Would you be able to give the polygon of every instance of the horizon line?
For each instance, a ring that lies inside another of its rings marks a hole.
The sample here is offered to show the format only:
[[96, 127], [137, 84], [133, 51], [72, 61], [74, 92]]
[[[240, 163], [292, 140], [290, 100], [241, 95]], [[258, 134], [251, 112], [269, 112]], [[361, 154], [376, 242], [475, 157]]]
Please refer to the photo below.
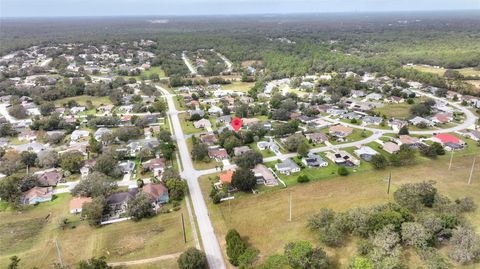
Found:
[[289, 15], [321, 15], [344, 14], [376, 14], [407, 13], [446, 13], [453, 12], [451, 13], [460, 12], [480, 12], [480, 8], [476, 9], [445, 9], [423, 10], [394, 10], [372, 11], [363, 10], [357, 11], [336, 11], [314, 12], [286, 12], [264, 13], [230, 13], [220, 14], [222, 13], [214, 14], [194, 14], [196, 13], [188, 14], [134, 14], [102, 15], [89, 15], [55, 16], [57, 15], [49, 16], [0, 16], [0, 19], [33, 19], [78, 18], [111, 18], [128, 17], [132, 18], [151, 17], [157, 17], [161, 16], [166, 17], [222, 17], [233, 16], [237, 17], [246, 16], [266, 16]]

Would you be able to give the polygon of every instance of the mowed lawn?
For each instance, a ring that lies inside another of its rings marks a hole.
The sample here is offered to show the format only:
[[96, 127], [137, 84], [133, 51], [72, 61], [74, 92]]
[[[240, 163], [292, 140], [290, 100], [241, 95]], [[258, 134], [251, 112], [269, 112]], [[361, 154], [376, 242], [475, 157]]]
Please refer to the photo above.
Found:
[[[353, 173], [346, 177], [333, 177], [304, 184], [297, 184], [288, 188], [252, 195], [241, 195], [236, 199], [217, 205], [208, 202], [209, 210], [217, 236], [225, 253], [225, 244], [224, 237], [229, 228], [236, 228], [248, 242], [260, 250], [262, 259], [274, 253], [282, 253], [285, 244], [293, 240], [308, 240], [316, 245], [320, 244], [317, 235], [313, 233], [306, 227], [308, 219], [320, 209], [326, 207], [341, 211], [351, 208], [373, 205], [393, 201], [393, 192], [403, 183], [435, 180], [439, 192], [453, 199], [471, 195], [480, 206], [480, 165], [478, 161], [473, 176], [474, 180], [471, 185], [466, 184], [469, 175], [474, 155], [460, 156], [460, 154], [453, 159], [452, 169], [448, 171], [449, 156], [444, 156], [434, 161], [422, 162], [418, 165], [401, 168], [391, 168], [379, 171], [375, 170]], [[338, 264], [338, 268], [346, 268], [348, 257], [356, 253], [355, 240], [351, 240], [343, 247], [334, 249], [323, 246], [329, 254]], [[476, 228], [480, 233], [480, 214], [473, 212], [466, 217]], [[208, 199], [211, 183], [206, 175], [200, 181], [204, 196]], [[387, 179], [390, 172], [392, 173], [392, 190], [388, 196], [387, 192]], [[289, 213], [289, 198], [290, 194], [292, 198], [292, 222], [288, 221]], [[414, 263], [417, 257], [412, 257], [410, 262]]]
[[[442, 68], [436, 68], [432, 66], [418, 65], [414, 65], [416, 66], [409, 66], [405, 68], [412, 68], [422, 72], [432, 73], [441, 76], [443, 76], [445, 72], [448, 69]], [[458, 69], [453, 69], [461, 73], [462, 75], [467, 76], [476, 76], [480, 77], [480, 71], [479, 69], [471, 68], [462, 68]]]
[[[149, 258], [181, 252], [187, 248], [194, 245], [187, 213], [185, 202], [183, 202], [180, 210], [171, 213], [158, 215], [152, 218], [137, 222], [131, 221], [126, 221], [97, 228], [93, 228], [85, 222], [79, 220], [79, 216], [70, 215], [68, 211], [70, 195], [64, 194], [57, 197], [54, 201], [42, 204], [19, 213], [14, 211], [0, 212], [0, 268], [5, 268], [8, 263], [9, 257], [16, 255], [21, 259], [20, 268], [48, 268], [59, 261], [54, 240], [57, 240], [61, 256], [65, 264], [72, 266], [81, 260], [96, 256], [105, 256], [109, 262], [125, 261]], [[181, 221], [182, 212], [185, 218], [185, 225], [187, 233], [187, 244], [184, 243]], [[71, 222], [65, 229], [61, 229], [59, 224], [65, 217]]]
[[412, 106], [406, 103], [401, 103], [403, 104], [386, 104], [382, 107], [376, 108], [375, 111], [387, 116], [387, 117], [391, 118], [406, 119], [410, 116], [410, 107]]
[[80, 96], [71, 97], [55, 100], [54, 102], [56, 106], [62, 106], [70, 101], [75, 101], [81, 106], [85, 106], [88, 100], [92, 102], [93, 106], [97, 107], [103, 105], [111, 105], [112, 103], [109, 98], [108, 96], [103, 97], [95, 96], [82, 95]]
[[245, 93], [249, 91], [255, 84], [254, 82], [237, 82], [235, 81], [230, 84], [224, 85], [222, 85], [222, 89], [226, 90], [230, 90], [239, 92], [243, 92]]

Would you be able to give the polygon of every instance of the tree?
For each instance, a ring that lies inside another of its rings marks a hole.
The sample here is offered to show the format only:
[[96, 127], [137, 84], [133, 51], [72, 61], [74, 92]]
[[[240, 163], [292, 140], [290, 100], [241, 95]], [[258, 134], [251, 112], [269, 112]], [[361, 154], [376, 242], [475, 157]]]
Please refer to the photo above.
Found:
[[95, 197], [100, 196], [107, 196], [112, 193], [112, 192], [117, 186], [113, 179], [102, 173], [96, 171], [89, 174], [86, 178], [82, 180], [73, 188], [71, 192], [73, 196]]
[[22, 105], [18, 104], [17, 105], [13, 105], [9, 108], [8, 109], [8, 113], [13, 117], [17, 119], [24, 119], [28, 117], [28, 115], [27, 111]]
[[434, 182], [423, 182], [421, 183], [411, 183], [402, 185], [395, 191], [394, 196], [395, 201], [400, 205], [411, 211], [416, 212], [420, 210], [424, 207], [432, 207], [434, 203], [437, 192], [436, 188], [433, 186]]
[[283, 255], [278, 254], [274, 254], [270, 256], [269, 256], [262, 265], [259, 266], [259, 269], [286, 269], [291, 268], [289, 265], [287, 258]]
[[132, 217], [133, 220], [139, 220], [143, 218], [147, 218], [152, 216], [156, 214], [152, 206], [152, 202], [149, 196], [143, 192], [139, 192], [135, 197], [135, 198], [129, 201], [127, 205], [127, 214]]
[[37, 158], [37, 154], [34, 152], [28, 151], [24, 151], [22, 152], [21, 153], [21, 160], [23, 164], [27, 166], [27, 173], [28, 175], [28, 170], [31, 166], [35, 165], [36, 160]]
[[113, 133], [115, 137], [124, 142], [126, 142], [131, 139], [138, 137], [143, 133], [143, 130], [135, 126], [126, 126], [116, 129]]
[[95, 138], [91, 133], [90, 135], [88, 147], [88, 150], [89, 152], [97, 154], [101, 152], [102, 148], [102, 144], [98, 141]]
[[168, 143], [172, 141], [172, 137], [170, 132], [165, 130], [164, 130], [160, 131], [160, 132], [158, 136], [160, 140], [161, 141], [167, 143]]
[[189, 247], [185, 252], [183, 252], [177, 260], [177, 263], [180, 269], [206, 269], [207, 267], [207, 261], [205, 253], [193, 247]]
[[373, 265], [371, 262], [371, 261], [364, 257], [355, 257], [350, 263], [348, 268], [351, 269], [374, 269]]
[[370, 260], [372, 260], [375, 268], [397, 268], [400, 263], [400, 259], [399, 258], [401, 254], [400, 238], [399, 234], [395, 232], [393, 225], [387, 225], [382, 229], [376, 232], [372, 239], [373, 248], [369, 255]]
[[411, 165], [415, 163], [416, 161], [416, 154], [415, 150], [411, 148], [404, 144], [405, 145], [401, 145], [400, 150], [395, 154], [390, 155], [390, 163], [395, 166], [402, 166]]
[[252, 268], [253, 263], [256, 261], [259, 253], [259, 250], [253, 247], [248, 247], [245, 251], [239, 258], [239, 267], [242, 268]]
[[185, 195], [187, 190], [187, 185], [185, 181], [180, 179], [169, 179], [167, 180], [166, 181], [166, 185], [168, 189], [169, 193], [169, 198], [173, 200], [181, 201]]
[[14, 136], [18, 133], [13, 127], [10, 123], [6, 122], [8, 123], [4, 123], [0, 124], [0, 137], [3, 137]]
[[306, 143], [302, 143], [298, 146], [297, 151], [298, 155], [302, 157], [308, 156], [307, 155], [309, 151], [309, 147]]
[[0, 181], [0, 197], [2, 201], [4, 201], [8, 202], [12, 204], [17, 204], [19, 201], [21, 193], [21, 191], [18, 185], [18, 183], [19, 179], [17, 177], [11, 176], [1, 180]]
[[444, 155], [445, 153], [445, 151], [443, 147], [440, 143], [436, 142], [434, 142], [429, 146], [428, 146], [421, 148], [421, 152], [424, 156], [432, 158], [436, 158], [439, 155]]
[[388, 164], [388, 161], [384, 155], [380, 154], [376, 154], [372, 156], [371, 161], [372, 165], [377, 169], [381, 169], [385, 168]]
[[99, 196], [93, 198], [92, 202], [83, 204], [82, 209], [82, 214], [81, 212], [82, 219], [86, 219], [89, 223], [90, 225], [94, 226], [98, 226], [101, 222], [103, 215], [103, 214], [105, 207], [105, 199], [103, 196]]
[[17, 269], [19, 264], [21, 260], [21, 258], [20, 260], [17, 256], [13, 256], [11, 257], [10, 258], [10, 264], [8, 265], [8, 269]]
[[467, 264], [476, 261], [480, 258], [480, 237], [471, 229], [461, 226], [454, 230], [451, 240], [452, 246], [449, 255], [453, 260], [461, 264]]
[[340, 176], [346, 176], [350, 173], [349, 172], [347, 168], [343, 166], [339, 166], [338, 169], [338, 171], [337, 171]]
[[114, 177], [118, 177], [122, 174], [121, 173], [120, 169], [118, 168], [117, 161], [114, 156], [110, 153], [102, 153], [97, 159], [94, 167], [93, 168], [94, 171], [97, 171], [110, 176]]
[[249, 192], [256, 186], [256, 179], [254, 174], [250, 169], [246, 168], [240, 168], [235, 171], [234, 172], [232, 178], [232, 185], [242, 191]]
[[55, 112], [55, 106], [53, 102], [45, 102], [40, 105], [39, 109], [42, 116], [46, 116], [50, 115], [54, 110]]
[[408, 125], [407, 127], [407, 125], [403, 125], [400, 129], [398, 134], [401, 135], [409, 135]]
[[239, 156], [236, 156], [234, 159], [235, 164], [239, 167], [247, 169], [251, 169], [255, 167], [255, 165], [259, 164], [263, 162], [263, 158], [262, 154], [258, 152], [253, 150], [250, 150]]
[[64, 170], [68, 171], [72, 173], [76, 173], [80, 170], [82, 162], [84, 158], [82, 154], [79, 152], [67, 152], [63, 154], [62, 154], [60, 158], [60, 167]]
[[235, 229], [230, 229], [227, 233], [225, 239], [227, 246], [227, 255], [229, 258], [231, 264], [235, 266], [239, 266], [239, 260], [240, 256], [244, 253], [247, 248], [246, 244], [244, 243], [239, 234]]
[[199, 144], [194, 144], [191, 152], [192, 158], [195, 161], [201, 161], [205, 159], [208, 155], [208, 145], [204, 143], [197, 143]]
[[291, 267], [295, 269], [312, 268], [318, 269], [329, 268], [331, 264], [325, 252], [320, 248], [313, 248], [310, 242], [306, 241], [296, 241], [288, 243], [285, 247], [284, 254], [288, 261]]
[[113, 269], [113, 267], [109, 266], [107, 262], [105, 257], [103, 257], [97, 258], [93, 257], [87, 261], [80, 261], [76, 268], [79, 269]]

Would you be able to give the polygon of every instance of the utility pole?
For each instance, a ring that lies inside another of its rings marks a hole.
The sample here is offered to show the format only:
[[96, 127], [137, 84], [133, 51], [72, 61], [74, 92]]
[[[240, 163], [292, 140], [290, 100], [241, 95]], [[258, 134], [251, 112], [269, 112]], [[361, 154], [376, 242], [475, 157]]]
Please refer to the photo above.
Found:
[[183, 231], [184, 243], [187, 243], [186, 236], [185, 226], [184, 221], [184, 216], [182, 212], [181, 216], [182, 226]]
[[390, 190], [391, 182], [391, 173], [390, 171], [388, 182], [387, 194], [389, 194]]
[[476, 159], [476, 156], [473, 161], [472, 167], [471, 169], [469, 178], [468, 182], [469, 186], [471, 183], [474, 170], [475, 163]]
[[290, 190], [289, 195], [289, 222], [291, 222], [292, 216], [292, 195]]
[[448, 170], [450, 170], [452, 165], [453, 158], [453, 154], [454, 152], [452, 149], [451, 154], [451, 156]]

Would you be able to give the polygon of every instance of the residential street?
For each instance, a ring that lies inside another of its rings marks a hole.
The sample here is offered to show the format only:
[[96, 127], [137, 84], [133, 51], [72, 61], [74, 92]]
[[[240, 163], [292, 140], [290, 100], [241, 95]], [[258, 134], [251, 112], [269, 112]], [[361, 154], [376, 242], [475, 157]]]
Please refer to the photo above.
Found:
[[155, 86], [165, 95], [168, 104], [171, 121], [174, 131], [183, 168], [181, 175], [187, 181], [189, 190], [198, 224], [203, 246], [210, 268], [221, 269], [226, 268], [220, 247], [213, 229], [213, 227], [208, 214], [207, 206], [202, 194], [198, 180], [198, 177], [203, 174], [194, 169], [178, 116], [178, 112], [175, 107], [172, 95], [166, 90], [159, 86]]

